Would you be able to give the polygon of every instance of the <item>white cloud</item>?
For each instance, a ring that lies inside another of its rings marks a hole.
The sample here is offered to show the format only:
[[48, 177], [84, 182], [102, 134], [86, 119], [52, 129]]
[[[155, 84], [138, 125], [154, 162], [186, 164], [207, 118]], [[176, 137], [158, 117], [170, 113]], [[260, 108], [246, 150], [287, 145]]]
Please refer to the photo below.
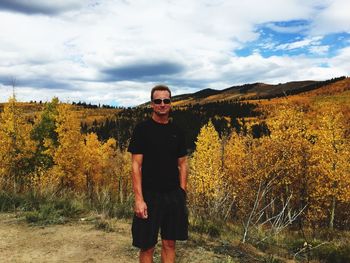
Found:
[[[13, 76], [18, 79], [18, 97], [24, 100], [44, 100], [54, 96], [70, 101], [89, 100], [94, 103], [118, 103], [124, 105], [135, 105], [148, 100], [150, 88], [156, 83], [165, 82], [174, 89], [174, 93], [195, 91], [207, 87], [225, 88], [237, 84], [260, 81], [281, 82], [303, 77], [307, 79], [333, 77], [339, 70], [340, 64], [334, 61], [333, 68], [318, 68], [319, 61], [304, 57], [278, 57], [264, 58], [257, 53], [245, 58], [236, 57], [233, 50], [244, 47], [245, 43], [260, 38], [256, 29], [258, 24], [267, 24], [271, 26], [273, 21], [306, 20], [312, 19], [312, 35], [290, 43], [277, 46], [269, 41], [262, 43], [263, 47], [287, 50], [306, 47], [313, 53], [324, 54], [328, 51], [327, 46], [321, 46], [319, 42], [324, 33], [318, 25], [322, 25], [340, 15], [326, 31], [338, 30], [347, 30], [349, 23], [341, 8], [347, 2], [314, 0], [310, 1], [295, 0], [241, 1], [207, 1], [192, 0], [166, 1], [156, 0], [151, 3], [145, 0], [122, 1], [104, 0], [95, 4], [91, 1], [84, 2], [75, 0], [55, 2], [45, 14], [48, 5], [46, 1], [33, 0], [21, 9], [17, 1], [16, 13], [11, 11], [0, 4], [0, 83]], [[168, 75], [135, 79], [105, 82], [105, 72], [118, 72], [122, 69], [135, 69], [137, 65], [155, 65], [178, 65], [182, 70], [170, 70]], [[1, 101], [7, 100], [8, 87], [0, 86]], [[304, 31], [304, 26], [285, 29], [274, 27], [274, 30]], [[29, 11], [35, 8], [42, 12]]]
[[305, 39], [307, 40], [303, 40], [290, 43], [282, 44], [277, 46], [276, 49], [287, 50], [297, 49], [300, 48], [310, 45], [310, 43], [313, 41], [309, 39]]
[[339, 51], [339, 53], [334, 58], [330, 59], [329, 63], [331, 68], [335, 68], [341, 71], [342, 72], [341, 75], [349, 76], [350, 74], [350, 67], [349, 63], [350, 59], [350, 47], [347, 47]]
[[327, 45], [321, 45], [319, 46], [312, 46], [309, 48], [310, 52], [318, 55], [326, 55], [329, 49], [329, 46]]
[[346, 0], [328, 0], [324, 2], [328, 4], [325, 8], [320, 9], [315, 15], [313, 19], [312, 28], [311, 33], [316, 35], [323, 34], [341, 32], [346, 32], [350, 33], [350, 17], [349, 13], [350, 7], [350, 1]]
[[285, 50], [290, 50], [307, 47], [311, 45], [318, 45], [320, 40], [323, 38], [318, 36], [309, 39], [305, 39], [289, 43], [287, 43], [276, 46], [276, 49]]

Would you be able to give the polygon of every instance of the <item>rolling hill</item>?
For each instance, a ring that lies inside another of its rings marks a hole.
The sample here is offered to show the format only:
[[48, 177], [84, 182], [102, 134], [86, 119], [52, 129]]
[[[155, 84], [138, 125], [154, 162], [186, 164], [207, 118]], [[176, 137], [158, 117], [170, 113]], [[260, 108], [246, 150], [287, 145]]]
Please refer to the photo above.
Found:
[[330, 84], [345, 80], [349, 81], [349, 78], [341, 77], [323, 81], [315, 81], [311, 80], [299, 81], [294, 81], [285, 83], [275, 84], [258, 83], [246, 84], [239, 86], [233, 86], [222, 90], [206, 89], [193, 93], [173, 96], [172, 100], [174, 106], [184, 106], [194, 104], [202, 104], [214, 102], [225, 101], [259, 100], [275, 98], [298, 94], [320, 89]]

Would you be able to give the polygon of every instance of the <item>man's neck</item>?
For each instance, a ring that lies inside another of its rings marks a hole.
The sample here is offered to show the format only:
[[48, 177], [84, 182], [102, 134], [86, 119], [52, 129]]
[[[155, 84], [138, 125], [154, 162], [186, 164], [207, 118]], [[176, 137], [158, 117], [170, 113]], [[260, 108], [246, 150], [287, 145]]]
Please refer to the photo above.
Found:
[[167, 124], [169, 121], [169, 115], [164, 115], [160, 116], [154, 113], [152, 114], [152, 118], [155, 122], [163, 124]]

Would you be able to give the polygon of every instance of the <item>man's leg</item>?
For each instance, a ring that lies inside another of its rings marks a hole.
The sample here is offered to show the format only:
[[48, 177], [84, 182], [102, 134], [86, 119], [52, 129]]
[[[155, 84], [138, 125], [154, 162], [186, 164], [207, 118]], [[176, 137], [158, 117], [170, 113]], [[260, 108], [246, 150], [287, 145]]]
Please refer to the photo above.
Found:
[[141, 249], [139, 255], [139, 262], [142, 263], [152, 263], [153, 261], [153, 254], [155, 249], [153, 246], [152, 248], [146, 249]]
[[162, 263], [174, 263], [175, 261], [175, 240], [163, 240], [162, 238], [162, 242], [161, 257]]

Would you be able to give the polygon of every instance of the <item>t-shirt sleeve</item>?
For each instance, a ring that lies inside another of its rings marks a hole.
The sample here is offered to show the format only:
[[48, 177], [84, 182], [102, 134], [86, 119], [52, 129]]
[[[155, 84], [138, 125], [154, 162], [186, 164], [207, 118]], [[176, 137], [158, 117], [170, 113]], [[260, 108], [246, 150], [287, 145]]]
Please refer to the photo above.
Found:
[[136, 126], [133, 132], [128, 148], [128, 152], [132, 153], [133, 154], [143, 154], [144, 152], [144, 143], [145, 143], [142, 137], [142, 129], [140, 125], [136, 125]]
[[184, 132], [181, 129], [179, 132], [179, 142], [177, 156], [178, 158], [183, 157], [187, 155], [187, 150], [185, 136]]

